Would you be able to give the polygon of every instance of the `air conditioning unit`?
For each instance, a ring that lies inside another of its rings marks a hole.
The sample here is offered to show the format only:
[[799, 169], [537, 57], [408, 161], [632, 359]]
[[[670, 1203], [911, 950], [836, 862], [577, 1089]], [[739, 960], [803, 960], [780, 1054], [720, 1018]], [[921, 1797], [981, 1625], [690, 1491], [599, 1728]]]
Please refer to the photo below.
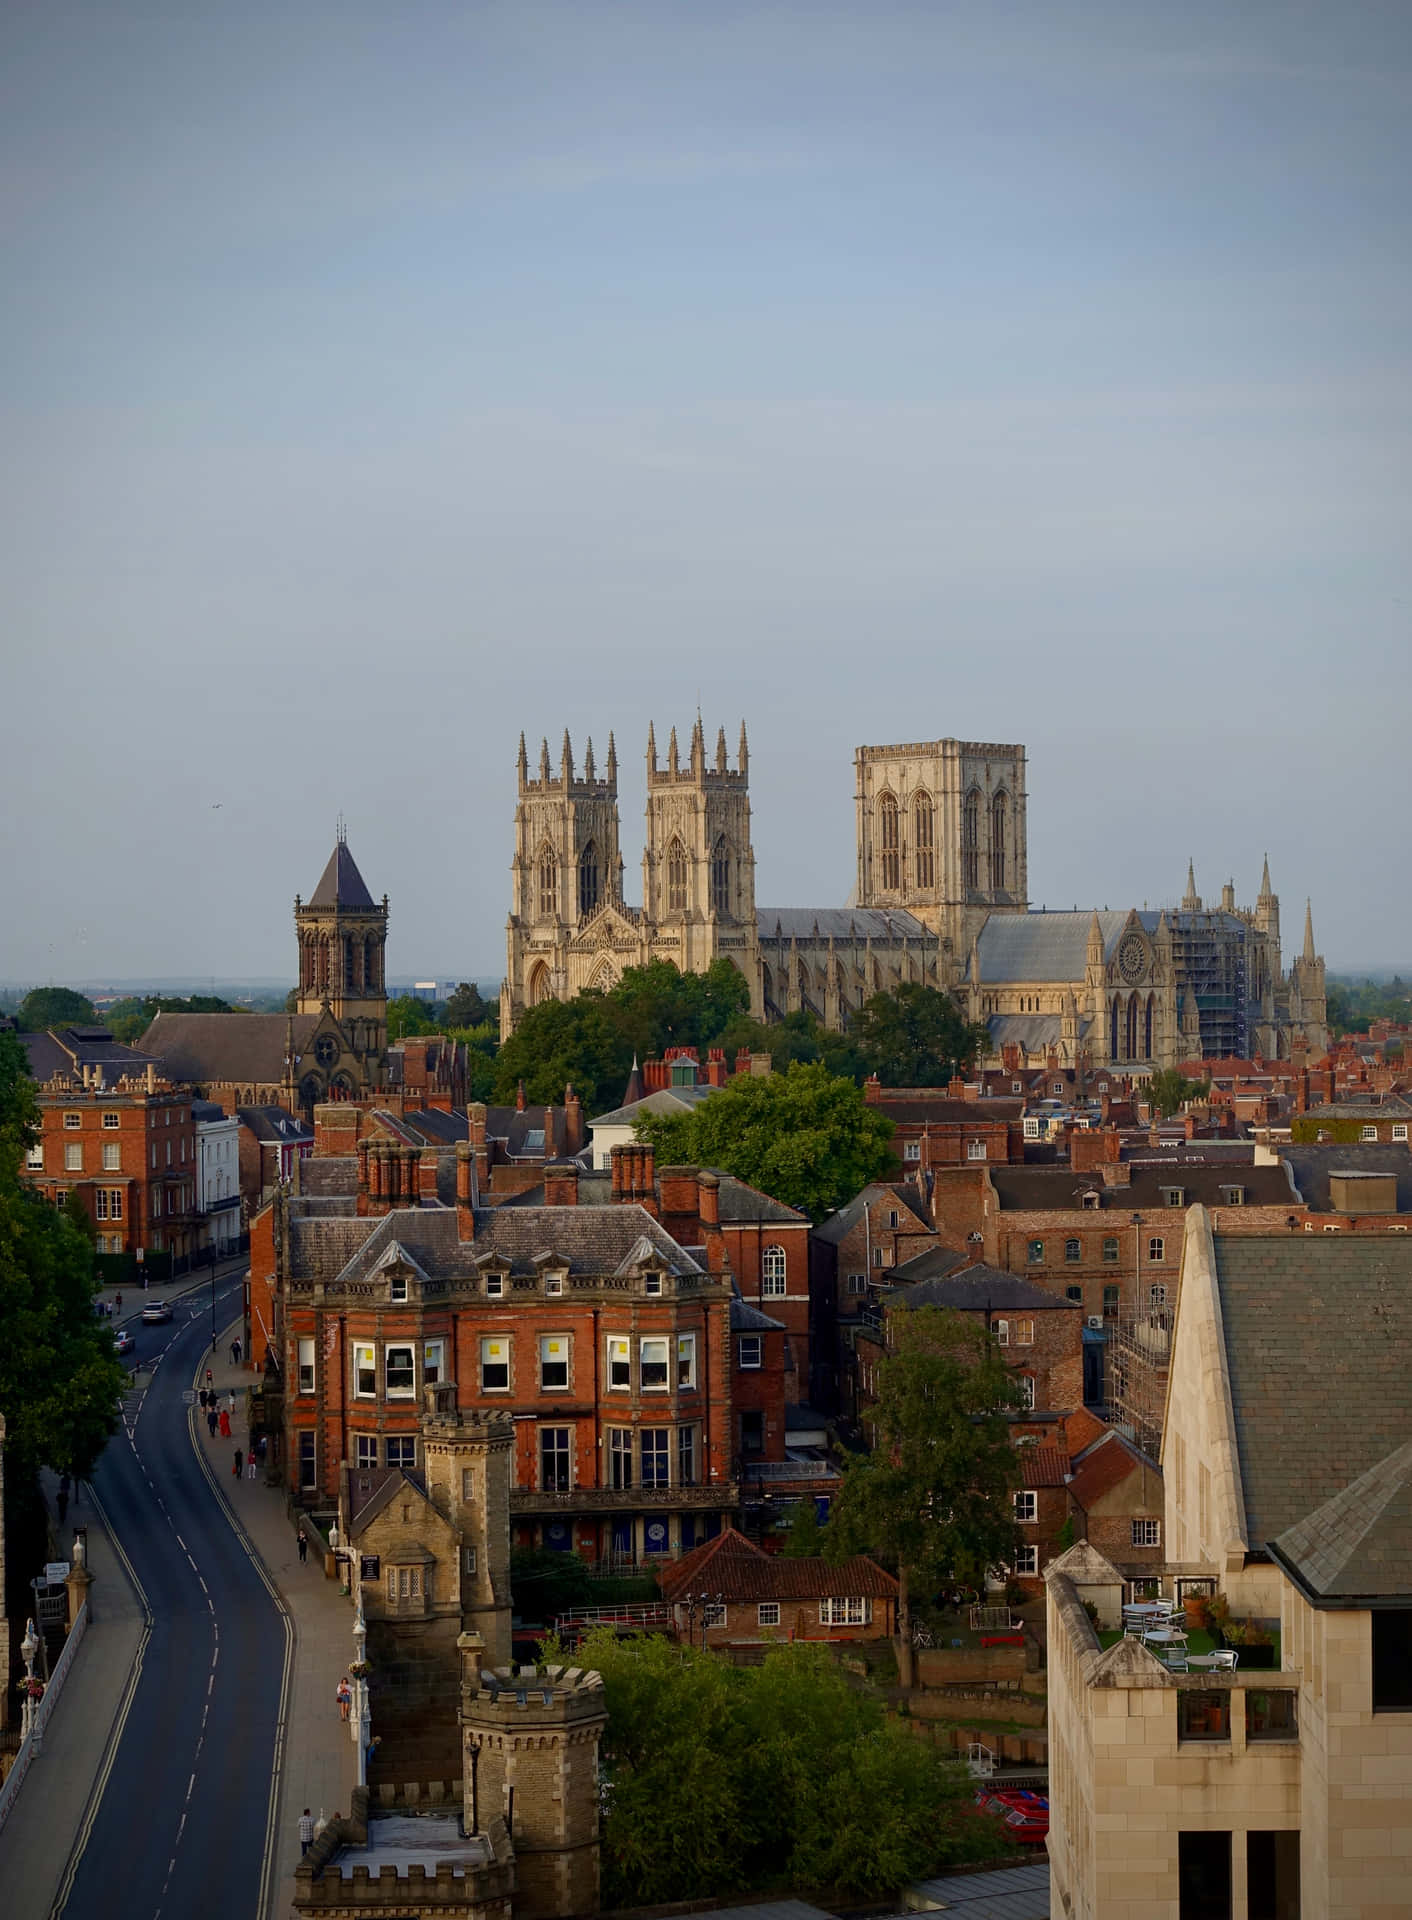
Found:
[[1087, 1327], [1094, 1330], [1101, 1330], [1104, 1324], [1104, 1320], [1102, 1314], [1096, 1314], [1087, 1316]]

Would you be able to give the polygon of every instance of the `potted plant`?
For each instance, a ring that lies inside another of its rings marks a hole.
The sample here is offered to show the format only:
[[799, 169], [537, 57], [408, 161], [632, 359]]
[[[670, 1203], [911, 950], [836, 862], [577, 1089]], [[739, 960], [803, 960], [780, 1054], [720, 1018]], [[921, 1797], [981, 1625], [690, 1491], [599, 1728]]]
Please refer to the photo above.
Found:
[[1188, 1593], [1183, 1600], [1183, 1608], [1187, 1625], [1189, 1631], [1209, 1631], [1211, 1624], [1210, 1609], [1212, 1597], [1198, 1593]]

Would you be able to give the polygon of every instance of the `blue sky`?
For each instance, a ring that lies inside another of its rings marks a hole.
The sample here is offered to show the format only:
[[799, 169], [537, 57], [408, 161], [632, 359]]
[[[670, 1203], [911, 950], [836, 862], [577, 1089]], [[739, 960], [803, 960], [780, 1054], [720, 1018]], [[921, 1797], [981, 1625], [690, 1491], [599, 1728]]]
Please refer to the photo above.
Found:
[[765, 904], [838, 904], [853, 884], [853, 746], [950, 734], [1027, 743], [1034, 904], [1139, 904], [1177, 898], [1192, 854], [1203, 891], [1254, 896], [1264, 850], [1292, 927], [1308, 892], [1332, 964], [1412, 961], [1406, 852], [1412, 410], [1412, 15], [1405, 6], [903, 5], [77, 5], [11, 8], [0, 31], [0, 429], [0, 565], [5, 579], [1, 978], [289, 972], [292, 894], [313, 887], [341, 810], [369, 885], [393, 896], [393, 969], [494, 974], [503, 960], [517, 735], [618, 737], [629, 897], [636, 897], [646, 724], [750, 724], [758, 899]]

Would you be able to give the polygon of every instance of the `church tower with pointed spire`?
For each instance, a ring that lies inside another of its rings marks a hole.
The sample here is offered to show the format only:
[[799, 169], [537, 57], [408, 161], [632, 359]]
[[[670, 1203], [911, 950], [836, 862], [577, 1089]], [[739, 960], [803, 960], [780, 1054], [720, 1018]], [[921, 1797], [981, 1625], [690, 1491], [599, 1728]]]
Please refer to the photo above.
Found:
[[340, 819], [331, 856], [314, 891], [307, 901], [295, 896], [295, 920], [299, 957], [296, 1014], [317, 1017], [319, 1024], [306, 1043], [314, 1062], [309, 1085], [300, 1089], [301, 1104], [327, 1093], [352, 1095], [382, 1084], [387, 1039], [385, 954], [388, 914], [387, 896], [379, 903], [372, 898], [349, 848], [345, 829]]

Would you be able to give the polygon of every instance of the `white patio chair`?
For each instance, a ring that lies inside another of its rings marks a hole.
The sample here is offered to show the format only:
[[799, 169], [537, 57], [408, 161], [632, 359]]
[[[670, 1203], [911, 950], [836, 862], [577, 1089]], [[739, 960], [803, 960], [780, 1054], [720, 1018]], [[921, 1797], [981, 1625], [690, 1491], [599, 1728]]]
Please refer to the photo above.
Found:
[[1211, 1657], [1213, 1670], [1234, 1671], [1238, 1664], [1238, 1652], [1233, 1649], [1216, 1650]]

